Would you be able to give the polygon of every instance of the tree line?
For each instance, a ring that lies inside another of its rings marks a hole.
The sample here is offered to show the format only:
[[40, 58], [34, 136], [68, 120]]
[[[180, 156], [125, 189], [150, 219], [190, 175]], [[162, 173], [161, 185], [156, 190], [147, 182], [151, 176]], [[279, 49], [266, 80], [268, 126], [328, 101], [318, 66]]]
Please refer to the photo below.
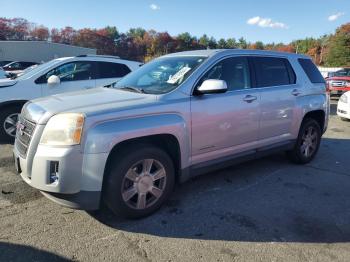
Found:
[[317, 65], [337, 67], [341, 67], [350, 66], [350, 23], [344, 24], [335, 30], [334, 34], [324, 35], [318, 38], [308, 38], [296, 40], [287, 44], [281, 43], [269, 43], [265, 44], [260, 41], [254, 42], [250, 42], [242, 37], [238, 39], [234, 38], [222, 38], [218, 40], [205, 34], [200, 37], [194, 36], [187, 32], [172, 36], [167, 32], [158, 32], [154, 30], [146, 30], [142, 28], [132, 28], [126, 32], [119, 32], [115, 26], [108, 26], [104, 28], [97, 29], [93, 28], [86, 28], [77, 30], [68, 26], [60, 29], [56, 28], [50, 29], [44, 26], [29, 22], [28, 20], [21, 18], [0, 18], [0, 40], [33, 40], [48, 41], [97, 49], [97, 54], [115, 55], [128, 59], [147, 62], [153, 58], [169, 53], [188, 50], [224, 48], [233, 49], [237, 48], [244, 49], [249, 49], [272, 50], [286, 52], [299, 53], [309, 55]]

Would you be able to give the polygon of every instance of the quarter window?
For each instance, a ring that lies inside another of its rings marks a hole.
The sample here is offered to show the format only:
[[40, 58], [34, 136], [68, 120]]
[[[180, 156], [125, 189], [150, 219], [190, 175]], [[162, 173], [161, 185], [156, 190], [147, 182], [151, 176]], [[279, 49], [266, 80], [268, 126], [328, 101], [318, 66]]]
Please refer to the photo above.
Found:
[[304, 71], [307, 75], [309, 79], [312, 83], [325, 83], [325, 81], [321, 74], [317, 68], [312, 61], [313, 60], [307, 59], [298, 59], [299, 63], [302, 67]]
[[119, 78], [123, 77], [132, 71], [124, 64], [108, 62], [96, 62], [98, 63], [98, 67], [99, 73], [97, 78]]
[[234, 57], [225, 59], [217, 64], [207, 72], [201, 80], [200, 83], [201, 84], [206, 80], [210, 79], [223, 80], [225, 81], [229, 90], [239, 90], [249, 88], [251, 87], [250, 78], [249, 65], [247, 57]]
[[295, 74], [292, 68], [287, 59], [283, 58], [271, 57], [253, 57], [253, 61], [256, 74], [257, 87], [261, 87], [278, 86], [284, 85], [295, 84], [296, 79], [295, 78]]

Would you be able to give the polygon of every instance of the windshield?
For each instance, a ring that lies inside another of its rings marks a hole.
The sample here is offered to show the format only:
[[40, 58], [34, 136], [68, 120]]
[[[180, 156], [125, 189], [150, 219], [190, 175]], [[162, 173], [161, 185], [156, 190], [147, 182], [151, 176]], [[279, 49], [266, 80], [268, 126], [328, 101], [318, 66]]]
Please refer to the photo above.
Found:
[[60, 60], [51, 60], [51, 61], [41, 64], [31, 69], [26, 72], [22, 72], [24, 73], [18, 77], [17, 80], [22, 80], [27, 79], [35, 75], [43, 70], [48, 68], [58, 63], [60, 63]]
[[341, 70], [334, 72], [333, 76], [340, 76], [338, 77], [345, 76], [350, 76], [350, 69], [344, 69], [342, 70]]
[[202, 56], [179, 56], [175, 57], [166, 57], [157, 59], [143, 66], [139, 69], [129, 74], [113, 85], [113, 88], [121, 88], [130, 91], [137, 90], [151, 94], [163, 94], [172, 91], [185, 81], [191, 74], [206, 58]]

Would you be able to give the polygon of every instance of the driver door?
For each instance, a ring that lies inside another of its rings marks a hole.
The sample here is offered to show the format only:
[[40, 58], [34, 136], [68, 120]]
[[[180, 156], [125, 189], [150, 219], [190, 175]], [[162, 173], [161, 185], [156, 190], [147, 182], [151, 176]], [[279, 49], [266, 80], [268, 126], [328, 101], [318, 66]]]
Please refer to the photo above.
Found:
[[[72, 62], [61, 65], [51, 70], [42, 77], [41, 82], [43, 96], [47, 96], [61, 93], [81, 90], [94, 88], [96, 86], [95, 73], [95, 66], [93, 62], [87, 61], [79, 61], [75, 62]], [[54, 74], [60, 78], [60, 83], [55, 85], [47, 85], [47, 79]]]
[[225, 93], [208, 94], [196, 96], [192, 96], [191, 101], [192, 137], [192, 164], [202, 163], [210, 160], [217, 159], [245, 151], [254, 150], [257, 142], [259, 123], [259, 110], [260, 102], [259, 91], [251, 87], [250, 69], [247, 57], [240, 56], [227, 58], [219, 62], [210, 69], [202, 78], [197, 85], [200, 86], [205, 80], [212, 79], [224, 80], [229, 90]]

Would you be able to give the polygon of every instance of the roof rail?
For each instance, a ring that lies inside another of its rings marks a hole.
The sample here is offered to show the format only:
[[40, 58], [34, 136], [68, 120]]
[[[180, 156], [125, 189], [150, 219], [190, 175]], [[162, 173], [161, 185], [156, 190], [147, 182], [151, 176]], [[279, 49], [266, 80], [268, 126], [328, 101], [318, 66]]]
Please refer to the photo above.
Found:
[[100, 57], [109, 58], [120, 59], [120, 58], [119, 56], [105, 55], [97, 55], [89, 54], [85, 54], [83, 55], [79, 55], [75, 57]]

